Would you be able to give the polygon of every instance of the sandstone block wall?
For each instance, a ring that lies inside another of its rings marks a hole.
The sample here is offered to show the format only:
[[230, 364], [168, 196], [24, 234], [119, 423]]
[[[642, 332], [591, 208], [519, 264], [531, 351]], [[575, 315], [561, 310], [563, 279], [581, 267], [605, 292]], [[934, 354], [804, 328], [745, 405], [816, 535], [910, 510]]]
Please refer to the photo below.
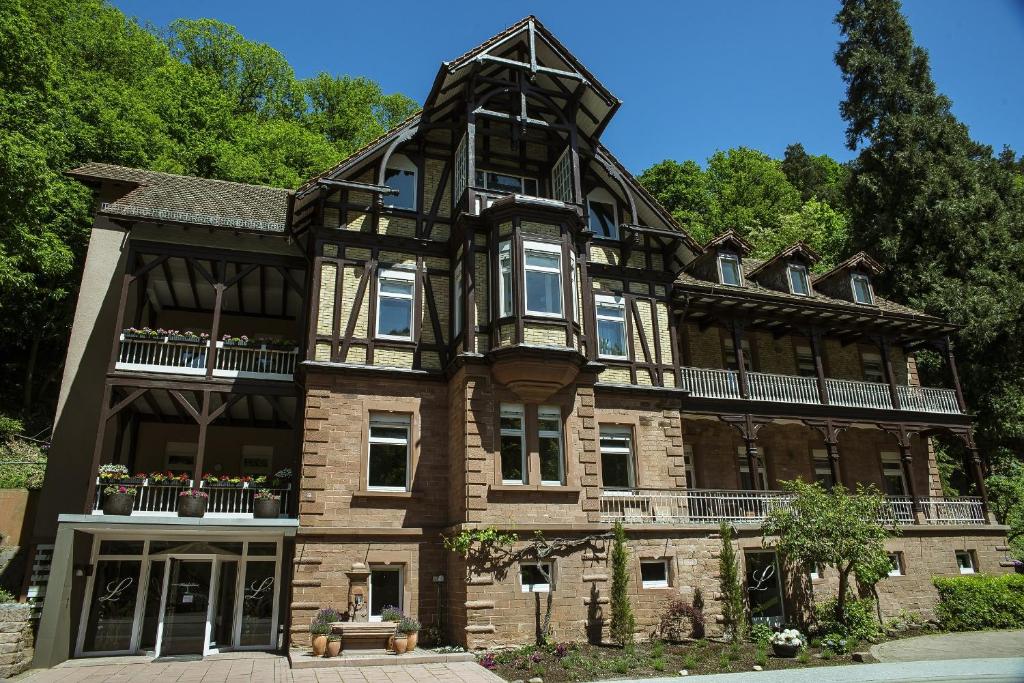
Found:
[[31, 621], [31, 606], [27, 604], [9, 603], [0, 605], [0, 679], [10, 678], [26, 670], [30, 667], [34, 651], [34, 642]]

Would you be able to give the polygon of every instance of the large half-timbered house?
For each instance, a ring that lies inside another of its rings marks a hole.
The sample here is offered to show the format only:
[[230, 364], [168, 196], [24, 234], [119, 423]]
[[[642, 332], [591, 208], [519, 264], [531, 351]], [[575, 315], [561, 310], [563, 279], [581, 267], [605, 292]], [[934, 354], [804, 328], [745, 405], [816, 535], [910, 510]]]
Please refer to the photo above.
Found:
[[[767, 510], [786, 501], [778, 482], [801, 477], [827, 486], [873, 484], [888, 495], [887, 521], [903, 528], [890, 542], [894, 572], [878, 586], [884, 611], [933, 609], [932, 575], [999, 570], [1005, 531], [988, 514], [981, 461], [957, 376], [948, 323], [885, 299], [871, 284], [880, 266], [863, 252], [818, 275], [815, 252], [801, 243], [761, 261], [736, 231], [699, 245], [639, 184], [600, 141], [621, 102], [537, 20], [530, 16], [441, 68], [420, 113], [293, 192], [94, 164], [70, 172], [96, 189], [97, 209], [66, 370], [37, 543], [37, 566], [49, 566], [39, 662], [99, 653], [208, 652], [244, 648], [303, 647], [314, 610], [334, 605], [356, 621], [379, 621], [383, 607], [395, 604], [456, 643], [475, 648], [534, 640], [539, 593], [554, 592], [552, 626], [559, 640], [598, 635], [605, 623], [611, 575], [603, 537], [618, 520], [631, 536], [631, 593], [643, 628], [653, 626], [669, 592], [704, 593], [707, 613], [716, 615], [718, 523], [736, 526], [753, 618], [777, 624], [794, 617], [796, 585], [832, 590], [835, 576], [785, 574], [758, 529]], [[209, 494], [207, 516], [199, 520], [176, 516], [180, 483], [144, 476], [130, 517], [104, 515], [98, 466], [121, 462], [133, 473], [168, 470]], [[479, 563], [443, 549], [442, 537], [483, 526], [519, 535], [510, 563]], [[938, 437], [962, 440], [977, 496], [944, 498], [931, 442]], [[921, 348], [940, 352], [951, 388], [921, 386], [914, 357]], [[255, 488], [276, 487], [284, 505], [276, 519], [253, 518]], [[523, 552], [538, 530], [562, 550], [542, 557]], [[231, 487], [216, 479], [267, 477]]]

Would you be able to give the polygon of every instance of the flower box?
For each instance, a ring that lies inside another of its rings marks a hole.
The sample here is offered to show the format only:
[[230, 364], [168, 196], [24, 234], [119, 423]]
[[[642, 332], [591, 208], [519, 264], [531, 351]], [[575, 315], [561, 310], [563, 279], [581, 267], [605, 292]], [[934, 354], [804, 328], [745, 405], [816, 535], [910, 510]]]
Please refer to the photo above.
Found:
[[200, 345], [204, 345], [208, 342], [208, 338], [204, 338], [200, 336], [194, 336], [178, 334], [176, 335], [171, 335], [167, 338], [170, 342]]

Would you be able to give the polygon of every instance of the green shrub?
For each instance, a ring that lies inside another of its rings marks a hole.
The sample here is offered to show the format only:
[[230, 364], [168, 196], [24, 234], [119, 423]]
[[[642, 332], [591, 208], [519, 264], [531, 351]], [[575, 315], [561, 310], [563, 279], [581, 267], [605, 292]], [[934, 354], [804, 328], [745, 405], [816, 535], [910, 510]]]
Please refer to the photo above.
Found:
[[612, 566], [611, 607], [611, 635], [614, 642], [621, 646], [626, 646], [634, 643], [635, 620], [629, 600], [628, 584], [629, 580], [629, 569], [628, 550], [626, 542], [626, 535], [621, 523], [616, 522], [614, 529], [614, 538], [611, 557]]
[[845, 607], [846, 619], [844, 623], [836, 619], [836, 599], [832, 598], [820, 602], [815, 605], [815, 611], [818, 633], [829, 634], [843, 640], [863, 641], [881, 635], [881, 628], [876, 616], [874, 602], [871, 598], [859, 599], [847, 599]]
[[767, 645], [771, 640], [773, 633], [772, 628], [766, 624], [762, 623], [757, 623], [752, 626], [750, 632], [750, 640], [756, 644], [761, 645]]
[[937, 614], [944, 628], [954, 631], [976, 630], [990, 628], [1024, 628], [1024, 575], [1011, 574], [994, 576], [980, 574], [971, 576], [935, 577], [933, 582], [939, 594]]
[[16, 598], [11, 592], [4, 588], [0, 588], [0, 603], [7, 603], [16, 602]]

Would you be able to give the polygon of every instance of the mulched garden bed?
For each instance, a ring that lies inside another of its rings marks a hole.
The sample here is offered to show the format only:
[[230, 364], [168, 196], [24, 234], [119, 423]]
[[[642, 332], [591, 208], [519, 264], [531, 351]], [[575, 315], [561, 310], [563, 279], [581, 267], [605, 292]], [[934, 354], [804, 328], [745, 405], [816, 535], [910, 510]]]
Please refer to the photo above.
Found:
[[627, 677], [636, 678], [678, 675], [680, 670], [686, 670], [691, 675], [751, 671], [755, 665], [771, 670], [847, 664], [855, 664], [850, 655], [823, 654], [820, 648], [806, 648], [794, 659], [773, 658], [770, 650], [761, 650], [753, 643], [724, 643], [700, 639], [692, 644], [671, 644], [660, 641], [638, 643], [630, 649], [582, 643], [570, 643], [549, 647], [528, 646], [484, 655], [479, 661], [507, 681], [524, 680], [540, 676], [547, 683], [602, 680]]

